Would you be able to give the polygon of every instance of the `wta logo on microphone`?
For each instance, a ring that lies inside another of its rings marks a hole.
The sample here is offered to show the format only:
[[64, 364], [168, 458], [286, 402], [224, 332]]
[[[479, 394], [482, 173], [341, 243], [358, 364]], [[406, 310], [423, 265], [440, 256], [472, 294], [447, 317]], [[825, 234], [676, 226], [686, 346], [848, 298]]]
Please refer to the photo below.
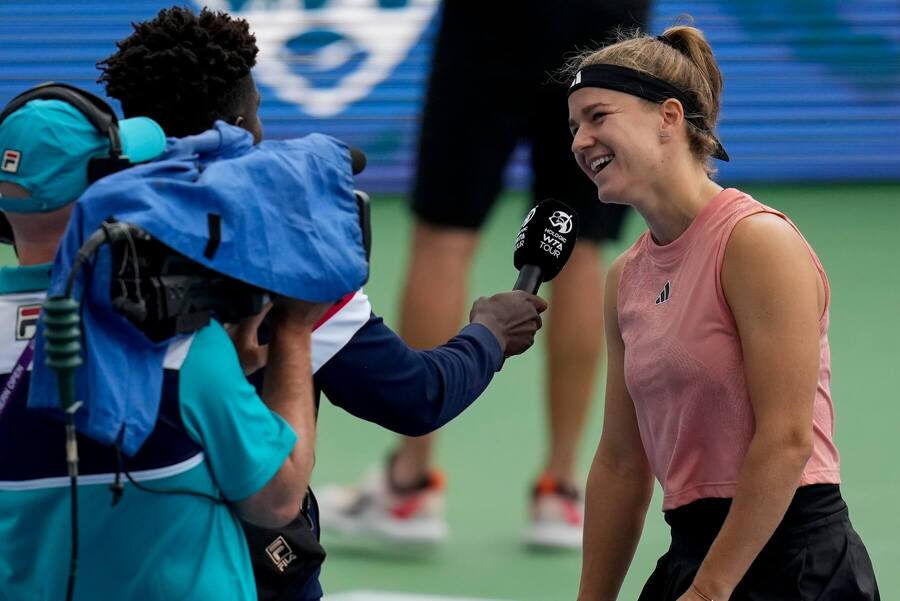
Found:
[[562, 234], [567, 234], [571, 232], [573, 228], [573, 220], [571, 215], [565, 212], [557, 210], [552, 214], [548, 220], [549, 227], [545, 227], [539, 245], [541, 250], [556, 258], [560, 257], [563, 249], [563, 245], [567, 243], [568, 239]]
[[[528, 245], [558, 259], [563, 253], [563, 248], [568, 242], [567, 234], [571, 233], [575, 226], [575, 221], [572, 213], [561, 210], [555, 210], [551, 213], [543, 203], [539, 207], [531, 208], [517, 234], [515, 248], [516, 252]], [[529, 227], [542, 227], [539, 238], [535, 233], [529, 235]]]
[[573, 227], [573, 221], [571, 215], [562, 211], [555, 211], [549, 220], [551, 225], [558, 230], [560, 234], [566, 234], [570, 233]]

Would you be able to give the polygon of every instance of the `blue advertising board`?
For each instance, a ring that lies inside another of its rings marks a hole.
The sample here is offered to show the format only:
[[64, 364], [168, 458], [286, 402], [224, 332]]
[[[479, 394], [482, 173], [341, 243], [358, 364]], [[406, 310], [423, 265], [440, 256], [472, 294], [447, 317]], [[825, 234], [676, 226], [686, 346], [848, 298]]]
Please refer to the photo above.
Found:
[[[708, 37], [720, 62], [726, 82], [719, 133], [733, 160], [720, 166], [720, 179], [727, 182], [846, 181], [900, 179], [900, 3], [895, 0], [786, 0], [762, 3], [754, 0], [663, 0], [655, 4], [650, 29], [656, 34], [682, 14], [690, 14]], [[334, 135], [365, 149], [370, 165], [360, 183], [371, 191], [407, 192], [415, 160], [416, 133], [429, 69], [431, 45], [440, 13], [437, 0], [208, 0], [204, 5], [246, 18], [257, 37], [260, 53], [255, 75], [263, 95], [262, 116], [268, 137], [293, 137], [316, 131]], [[130, 22], [148, 19], [170, 3], [147, 0], [57, 2], [53, 0], [32, 0], [28, 2], [0, 2], [0, 102], [41, 81], [61, 80], [100, 92], [95, 63], [115, 51], [114, 42], [131, 32]], [[511, 172], [514, 186], [525, 186], [528, 175], [520, 152]]]

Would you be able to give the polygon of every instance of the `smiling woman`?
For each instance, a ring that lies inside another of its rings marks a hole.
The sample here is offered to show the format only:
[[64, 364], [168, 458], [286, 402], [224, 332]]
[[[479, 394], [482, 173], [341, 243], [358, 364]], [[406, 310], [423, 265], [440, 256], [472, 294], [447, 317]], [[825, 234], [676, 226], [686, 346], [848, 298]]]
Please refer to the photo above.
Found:
[[573, 60], [568, 102], [572, 149], [579, 166], [597, 187], [601, 201], [635, 206], [650, 228], [610, 267], [605, 302], [608, 353], [607, 388], [603, 431], [587, 484], [581, 600], [616, 598], [639, 539], [655, 476], [663, 487], [665, 518], [672, 528], [672, 544], [645, 586], [639, 601], [720, 601], [728, 599], [834, 599], [867, 601], [880, 599], [868, 553], [851, 525], [840, 492], [839, 456], [832, 439], [834, 428], [828, 335], [830, 290], [826, 274], [814, 251], [787, 217], [735, 189], [724, 189], [712, 179], [711, 159], [729, 160], [715, 133], [723, 81], [711, 49], [700, 29], [677, 25], [656, 38], [637, 33]]
[[[571, 61], [567, 69], [572, 75], [569, 97], [570, 109], [569, 127], [573, 137], [572, 149], [581, 168], [598, 185], [601, 201], [626, 204], [630, 195], [645, 196], [641, 184], [648, 170], [681, 172], [686, 168], [702, 167], [701, 181], [716, 173], [709, 158], [729, 161], [728, 156], [715, 134], [723, 81], [711, 49], [699, 30], [686, 26], [676, 26], [657, 38], [635, 34], [598, 51], [584, 53]], [[632, 176], [611, 189], [613, 169], [601, 179], [608, 185], [602, 186], [595, 177], [611, 165], [616, 158], [623, 172]], [[629, 152], [639, 150], [640, 157], [620, 156], [609, 145], [616, 139], [627, 140]], [[688, 153], [681, 153], [680, 161], [672, 162], [672, 139], [684, 139]], [[665, 123], [659, 124], [655, 119], [661, 109], [666, 115]], [[642, 128], [648, 136], [635, 136], [635, 127]], [[640, 139], [647, 143], [635, 145]]]

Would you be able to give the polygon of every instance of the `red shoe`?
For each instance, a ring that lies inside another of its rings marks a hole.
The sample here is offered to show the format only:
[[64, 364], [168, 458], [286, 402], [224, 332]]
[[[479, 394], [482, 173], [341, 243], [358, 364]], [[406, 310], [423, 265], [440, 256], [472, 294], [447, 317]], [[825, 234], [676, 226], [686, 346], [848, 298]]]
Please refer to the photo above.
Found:
[[323, 530], [336, 532], [349, 537], [363, 539], [373, 539], [401, 544], [417, 544], [434, 545], [444, 542], [448, 536], [448, 529], [445, 517], [444, 498], [445, 481], [442, 472], [434, 470], [418, 485], [398, 492], [388, 481], [386, 469], [382, 468], [369, 474], [359, 486], [325, 486], [317, 494]]
[[540, 477], [533, 490], [531, 506], [531, 521], [527, 529], [525, 539], [527, 544], [535, 547], [561, 549], [580, 549], [582, 544], [584, 505], [580, 494], [576, 489], [559, 483], [551, 476], [545, 474]]

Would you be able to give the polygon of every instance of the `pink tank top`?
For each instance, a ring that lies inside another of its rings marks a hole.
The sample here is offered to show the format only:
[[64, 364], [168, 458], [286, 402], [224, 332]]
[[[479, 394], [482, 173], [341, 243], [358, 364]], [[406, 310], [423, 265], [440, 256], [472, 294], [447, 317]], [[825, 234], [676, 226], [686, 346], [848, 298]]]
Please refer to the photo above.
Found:
[[[642, 441], [650, 464], [664, 491], [663, 510], [673, 509], [704, 497], [732, 498], [735, 494], [738, 475], [754, 431], [754, 419], [746, 384], [739, 337], [720, 280], [726, 244], [736, 224], [745, 217], [764, 212], [778, 215], [796, 228], [783, 214], [762, 204], [736, 189], [725, 189], [710, 202], [676, 241], [664, 246], [656, 245], [647, 230], [626, 253], [617, 302], [619, 324], [625, 347], [625, 381], [635, 407]], [[840, 483], [839, 456], [832, 439], [834, 418], [830, 389], [830, 354], [827, 336], [830, 293], [827, 278], [821, 263], [807, 242], [807, 246], [825, 285], [825, 310], [820, 321], [820, 368], [814, 404], [814, 447], [799, 484]]]

